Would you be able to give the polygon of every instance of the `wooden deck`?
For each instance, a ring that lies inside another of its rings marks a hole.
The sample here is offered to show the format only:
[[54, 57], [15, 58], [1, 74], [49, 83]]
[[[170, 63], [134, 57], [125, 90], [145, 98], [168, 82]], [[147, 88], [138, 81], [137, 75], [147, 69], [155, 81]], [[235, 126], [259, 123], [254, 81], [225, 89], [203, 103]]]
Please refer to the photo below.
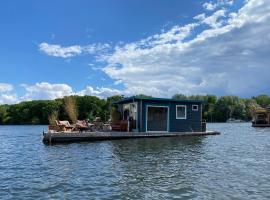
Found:
[[270, 127], [270, 124], [252, 124], [252, 127]]
[[168, 137], [193, 136], [217, 135], [221, 134], [219, 133], [221, 132], [213, 131], [207, 131], [205, 132], [161, 132], [163, 133], [157, 132], [150, 132], [152, 133], [146, 132], [60, 132], [54, 133], [44, 132], [43, 135], [43, 142], [51, 144], [51, 143], [80, 142], [88, 141], [109, 140], [129, 139], [132, 138], [147, 138]]

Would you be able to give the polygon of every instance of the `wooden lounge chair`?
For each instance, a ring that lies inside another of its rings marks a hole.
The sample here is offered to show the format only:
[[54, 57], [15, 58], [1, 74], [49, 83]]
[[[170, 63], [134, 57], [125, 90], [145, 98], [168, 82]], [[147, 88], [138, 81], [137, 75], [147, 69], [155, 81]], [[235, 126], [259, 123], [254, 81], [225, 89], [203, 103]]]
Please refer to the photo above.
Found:
[[70, 132], [68, 131], [73, 131], [75, 127], [75, 126], [70, 125], [69, 121], [62, 121], [56, 120], [57, 124], [60, 128], [61, 131], [67, 131]]
[[48, 128], [50, 132], [62, 132], [64, 127], [65, 126], [60, 126], [55, 124], [53, 125], [49, 125]]
[[86, 120], [77, 120], [76, 126], [76, 130], [77, 129], [80, 131], [90, 130], [90, 126], [89, 128], [88, 124]]

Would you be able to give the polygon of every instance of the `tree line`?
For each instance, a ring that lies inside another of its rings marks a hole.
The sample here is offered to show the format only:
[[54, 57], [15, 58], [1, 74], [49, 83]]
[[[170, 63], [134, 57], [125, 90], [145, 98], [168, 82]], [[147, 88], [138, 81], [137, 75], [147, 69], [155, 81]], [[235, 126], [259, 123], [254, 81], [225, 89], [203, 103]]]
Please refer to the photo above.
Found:
[[[246, 121], [250, 121], [252, 117], [252, 113], [255, 109], [262, 108], [270, 109], [270, 97], [267, 95], [261, 95], [250, 98], [242, 98], [235, 96], [226, 96], [218, 97], [214, 95], [194, 95], [188, 96], [181, 94], [176, 94], [171, 98], [180, 99], [203, 100], [203, 118], [210, 122], [224, 122], [230, 118], [240, 119]], [[10, 124], [14, 125], [27, 124], [48, 124], [50, 120], [57, 118], [63, 120], [68, 120], [73, 121], [72, 116], [70, 114], [68, 105], [66, 100], [71, 97], [65, 97], [53, 100], [34, 100], [11, 105], [0, 105], [0, 124]], [[113, 96], [106, 99], [101, 99], [94, 96], [71, 96], [76, 104], [76, 117], [79, 119], [87, 119], [92, 120], [96, 117], [100, 117], [104, 121], [109, 120], [112, 103], [125, 97], [122, 96]], [[145, 96], [144, 94], [139, 96]]]
[[72, 98], [76, 103], [76, 114], [74, 113], [78, 119], [87, 119], [92, 120], [97, 116], [101, 118], [101, 120], [106, 121], [110, 118], [110, 107], [113, 102], [123, 98], [122, 96], [115, 96], [105, 99], [101, 99], [97, 97], [93, 96], [71, 96], [52, 100], [37, 100], [22, 102], [17, 104], [9, 105], [0, 105], [0, 124], [20, 125], [25, 124], [49, 124], [49, 120], [56, 119], [74, 121], [74, 120], [71, 114], [73, 112], [75, 112], [72, 107], [72, 102], [67, 100]]
[[242, 98], [235, 96], [226, 96], [218, 97], [214, 95], [196, 95], [186, 96], [182, 94], [175, 94], [172, 98], [178, 99], [182, 99], [201, 100], [203, 103], [203, 118], [208, 122], [224, 122], [230, 118], [239, 119], [246, 121], [250, 121], [255, 110], [263, 108], [270, 109], [270, 97], [267, 95], [260, 95], [255, 97], [249, 98]]

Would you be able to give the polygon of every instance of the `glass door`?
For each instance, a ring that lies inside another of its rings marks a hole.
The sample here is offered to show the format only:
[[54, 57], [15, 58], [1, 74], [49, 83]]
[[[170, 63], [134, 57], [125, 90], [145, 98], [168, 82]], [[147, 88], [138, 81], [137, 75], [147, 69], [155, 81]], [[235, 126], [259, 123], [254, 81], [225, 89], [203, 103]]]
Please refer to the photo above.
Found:
[[147, 118], [146, 131], [155, 132], [167, 132], [168, 130], [168, 107], [164, 106], [148, 106], [147, 109]]

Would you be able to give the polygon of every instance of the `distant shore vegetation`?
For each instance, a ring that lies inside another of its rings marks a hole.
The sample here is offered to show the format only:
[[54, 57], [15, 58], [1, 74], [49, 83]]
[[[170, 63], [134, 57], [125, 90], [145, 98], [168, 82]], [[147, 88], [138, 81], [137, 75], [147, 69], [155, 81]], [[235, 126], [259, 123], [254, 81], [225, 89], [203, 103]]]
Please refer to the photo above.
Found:
[[[36, 100], [23, 102], [11, 105], [0, 105], [0, 124], [5, 125], [39, 124], [44, 125], [52, 123], [57, 119], [66, 120], [73, 122], [77, 119], [87, 119], [92, 120], [96, 117], [100, 117], [102, 121], [108, 121], [110, 118], [110, 114], [112, 110], [112, 103], [125, 97], [123, 96], [113, 96], [106, 99], [101, 99], [94, 96], [72, 96], [51, 100]], [[256, 109], [263, 108], [270, 109], [270, 96], [266, 95], [261, 95], [250, 98], [242, 98], [235, 96], [224, 96], [218, 97], [214, 95], [194, 95], [188, 96], [181, 94], [175, 94], [172, 98], [182, 100], [188, 99], [193, 100], [203, 100], [203, 118], [208, 122], [225, 122], [228, 118], [240, 119], [246, 121], [250, 121], [252, 118], [252, 114]], [[139, 96], [150, 97], [145, 95], [138, 95]]]

